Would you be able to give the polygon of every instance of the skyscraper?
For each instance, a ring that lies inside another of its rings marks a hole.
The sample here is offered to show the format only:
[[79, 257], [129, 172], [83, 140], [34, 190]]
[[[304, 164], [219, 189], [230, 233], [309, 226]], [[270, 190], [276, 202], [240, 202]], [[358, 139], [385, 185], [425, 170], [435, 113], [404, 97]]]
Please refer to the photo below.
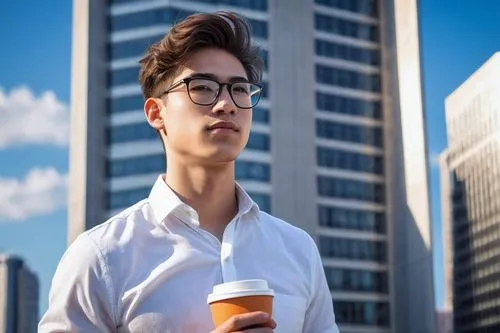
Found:
[[0, 333], [33, 333], [37, 332], [38, 316], [39, 287], [38, 280], [35, 274], [31, 272], [21, 259], [13, 256], [0, 254]]
[[318, 243], [342, 332], [434, 332], [435, 324], [431, 263], [431, 247], [427, 168], [421, 88], [417, 4], [415, 0], [382, 1], [374, 0], [201, 0], [163, 1], [112, 0], [108, 2], [74, 0], [69, 230], [70, 242], [81, 232], [101, 222], [121, 209], [147, 196], [150, 188], [159, 173], [164, 171], [163, 150], [155, 132], [145, 122], [142, 107], [143, 101], [137, 80], [139, 59], [149, 44], [160, 39], [175, 21], [194, 12], [211, 12], [222, 9], [237, 11], [248, 19], [266, 67], [263, 80], [264, 98], [254, 110], [252, 131], [249, 144], [236, 163], [236, 178], [262, 208], [309, 232]]
[[452, 245], [450, 250], [453, 260], [448, 266], [452, 273], [453, 280], [447, 280], [447, 290], [453, 291], [454, 332], [500, 332], [500, 234], [499, 230], [500, 198], [500, 141], [500, 52], [497, 52], [446, 99], [446, 118], [448, 145], [446, 152], [442, 154], [442, 177], [448, 185], [443, 187], [443, 212], [449, 216], [444, 218], [445, 228]]

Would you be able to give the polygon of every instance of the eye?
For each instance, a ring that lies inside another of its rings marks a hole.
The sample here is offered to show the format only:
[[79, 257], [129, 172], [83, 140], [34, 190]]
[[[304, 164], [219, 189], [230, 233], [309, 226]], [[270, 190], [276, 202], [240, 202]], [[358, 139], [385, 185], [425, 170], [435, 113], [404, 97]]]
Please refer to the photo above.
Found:
[[249, 85], [243, 84], [239, 85], [237, 85], [233, 86], [233, 92], [243, 94], [249, 95], [250, 94], [250, 90]]
[[203, 85], [199, 84], [201, 85], [192, 85], [190, 88], [191, 91], [196, 92], [207, 92], [211, 93], [215, 91], [214, 90], [211, 86], [207, 85]]

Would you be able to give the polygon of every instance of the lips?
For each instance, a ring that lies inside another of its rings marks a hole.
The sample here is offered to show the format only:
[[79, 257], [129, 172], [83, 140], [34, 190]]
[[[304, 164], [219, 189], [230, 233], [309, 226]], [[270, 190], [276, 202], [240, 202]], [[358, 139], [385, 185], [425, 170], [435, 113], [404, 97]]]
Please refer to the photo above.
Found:
[[232, 130], [238, 133], [239, 129], [233, 122], [220, 121], [208, 126], [207, 130], [208, 129], [210, 131], [218, 129]]

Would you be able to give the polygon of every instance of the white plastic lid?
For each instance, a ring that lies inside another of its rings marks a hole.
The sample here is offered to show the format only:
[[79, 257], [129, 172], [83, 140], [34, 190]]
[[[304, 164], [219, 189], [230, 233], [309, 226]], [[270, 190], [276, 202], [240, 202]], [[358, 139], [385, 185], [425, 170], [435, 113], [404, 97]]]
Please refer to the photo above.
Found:
[[213, 286], [213, 292], [208, 296], [207, 301], [209, 304], [214, 302], [232, 298], [250, 296], [274, 296], [273, 290], [268, 287], [267, 281], [259, 279], [254, 279], [250, 280], [244, 280], [229, 282]]

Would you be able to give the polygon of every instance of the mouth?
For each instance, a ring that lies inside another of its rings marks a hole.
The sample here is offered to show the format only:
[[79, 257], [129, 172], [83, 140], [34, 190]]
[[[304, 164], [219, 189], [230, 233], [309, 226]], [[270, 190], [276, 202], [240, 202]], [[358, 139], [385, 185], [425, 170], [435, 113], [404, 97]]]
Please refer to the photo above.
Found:
[[222, 131], [239, 132], [239, 128], [232, 122], [220, 121], [218, 122], [217, 122], [208, 126], [207, 129], [209, 131]]

